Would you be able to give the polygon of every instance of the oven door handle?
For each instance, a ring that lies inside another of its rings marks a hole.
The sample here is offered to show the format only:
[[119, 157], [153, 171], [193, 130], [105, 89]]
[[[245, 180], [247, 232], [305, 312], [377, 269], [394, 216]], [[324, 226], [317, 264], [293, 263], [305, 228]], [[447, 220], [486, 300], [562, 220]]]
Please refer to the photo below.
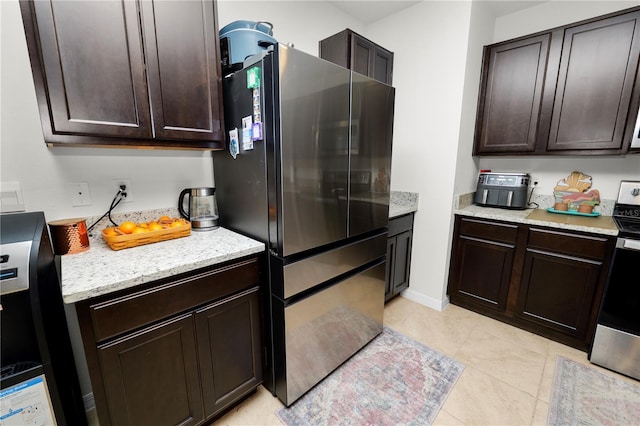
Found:
[[625, 238], [618, 238], [616, 244], [616, 248], [629, 250], [640, 251], [640, 240], [631, 239]]

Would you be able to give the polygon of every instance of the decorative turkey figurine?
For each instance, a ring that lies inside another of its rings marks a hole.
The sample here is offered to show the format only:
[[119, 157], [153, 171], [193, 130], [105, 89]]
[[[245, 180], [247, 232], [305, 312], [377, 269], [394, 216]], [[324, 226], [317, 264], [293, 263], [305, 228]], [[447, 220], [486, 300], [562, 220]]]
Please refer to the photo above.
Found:
[[594, 206], [600, 204], [600, 197], [598, 189], [589, 190], [592, 184], [592, 177], [583, 173], [578, 171], [574, 171], [566, 178], [559, 181], [554, 189], [554, 195], [556, 203], [554, 207], [555, 210], [576, 210], [581, 213], [592, 213]]

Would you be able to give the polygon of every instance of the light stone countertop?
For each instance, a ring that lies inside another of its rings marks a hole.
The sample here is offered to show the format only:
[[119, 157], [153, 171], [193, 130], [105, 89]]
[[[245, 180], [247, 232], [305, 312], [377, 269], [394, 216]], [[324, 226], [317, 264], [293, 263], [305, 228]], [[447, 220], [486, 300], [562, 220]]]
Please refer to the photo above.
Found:
[[458, 208], [454, 210], [454, 214], [519, 223], [586, 232], [614, 236], [618, 235], [618, 230], [611, 216], [602, 215], [596, 217], [592, 217], [563, 214], [556, 214], [547, 212], [546, 209], [537, 209], [515, 210], [461, 204]]
[[[73, 303], [185, 272], [264, 252], [265, 244], [221, 227], [210, 231], [191, 231], [190, 236], [119, 250], [111, 250], [97, 231], [90, 239], [90, 250], [81, 253], [61, 256], [61, 284], [64, 303]], [[128, 219], [139, 220], [147, 220], [133, 214], [124, 214]], [[108, 225], [102, 221], [95, 229], [100, 230]], [[150, 217], [157, 217], [166, 211], [157, 211]], [[92, 222], [88, 220], [86, 225], [90, 226]], [[124, 220], [120, 218], [116, 222]]]
[[[64, 302], [69, 304], [107, 294], [178, 274], [263, 252], [266, 248], [263, 243], [221, 227], [211, 231], [191, 231], [190, 236], [119, 250], [113, 250], [105, 243], [100, 234], [102, 229], [110, 225], [107, 219], [103, 219], [95, 227], [90, 238], [90, 250], [81, 253], [61, 256], [61, 288]], [[418, 193], [391, 191], [389, 214], [390, 218], [417, 211]], [[177, 209], [160, 209], [151, 211], [116, 214], [112, 216], [117, 223], [127, 220], [138, 222], [151, 220], [165, 214], [172, 217], [178, 216]], [[86, 222], [89, 227], [97, 218], [88, 218]]]
[[390, 195], [389, 218], [392, 218], [417, 211], [418, 207], [419, 196], [418, 193], [397, 191], [391, 191]]

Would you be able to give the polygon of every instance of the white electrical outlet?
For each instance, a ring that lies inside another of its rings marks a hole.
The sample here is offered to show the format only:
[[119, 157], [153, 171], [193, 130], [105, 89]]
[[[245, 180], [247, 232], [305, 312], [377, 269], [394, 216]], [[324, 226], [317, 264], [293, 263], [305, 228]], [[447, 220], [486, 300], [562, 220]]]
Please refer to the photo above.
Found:
[[75, 182], [67, 184], [67, 189], [70, 196], [72, 206], [86, 206], [91, 205], [91, 199], [90, 197], [89, 186], [87, 182]]
[[126, 186], [126, 190], [125, 191], [127, 195], [126, 196], [122, 201], [123, 202], [130, 202], [134, 201], [132, 189], [131, 184], [131, 179], [127, 178], [118, 178], [120, 179], [115, 179], [113, 180], [114, 184], [114, 190], [117, 192], [120, 188], [121, 184]]

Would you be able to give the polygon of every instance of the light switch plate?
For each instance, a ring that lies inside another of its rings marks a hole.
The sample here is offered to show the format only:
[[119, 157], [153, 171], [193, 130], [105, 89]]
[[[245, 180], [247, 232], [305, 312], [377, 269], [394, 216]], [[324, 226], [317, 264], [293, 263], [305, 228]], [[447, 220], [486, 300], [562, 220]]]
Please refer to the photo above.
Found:
[[22, 196], [21, 187], [19, 182], [0, 182], [0, 212], [4, 213], [13, 212], [21, 212], [25, 211], [24, 201]]

